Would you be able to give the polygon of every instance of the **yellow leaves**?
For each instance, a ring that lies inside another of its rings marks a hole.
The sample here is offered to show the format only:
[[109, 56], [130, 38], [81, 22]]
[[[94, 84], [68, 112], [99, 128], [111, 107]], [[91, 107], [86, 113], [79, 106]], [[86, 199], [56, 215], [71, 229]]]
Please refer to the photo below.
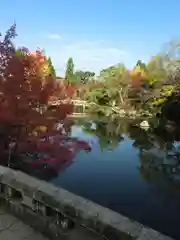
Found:
[[166, 98], [164, 97], [156, 99], [154, 99], [152, 101], [152, 105], [154, 106], [158, 106], [165, 102], [166, 100]]
[[174, 89], [174, 86], [172, 85], [167, 85], [163, 86], [161, 90], [167, 97], [171, 95]]
[[50, 70], [49, 66], [48, 61], [45, 60], [41, 67], [41, 72], [43, 76], [44, 77], [48, 76], [50, 74]]
[[30, 52], [26, 55], [20, 55], [20, 50], [19, 52], [18, 50], [16, 55], [20, 58], [21, 56], [21, 59], [24, 64], [24, 65], [26, 72], [26, 76], [31, 78], [35, 76], [38, 76], [43, 79], [50, 74], [50, 69], [47, 58], [44, 56], [43, 52], [40, 51]]
[[44, 132], [48, 131], [47, 130], [47, 127], [45, 126], [39, 126], [38, 130], [39, 128], [39, 131]]
[[163, 77], [163, 73], [159, 71], [154, 72], [152, 71], [148, 71], [147, 74], [147, 80], [150, 85], [152, 85], [159, 81], [166, 79]]
[[33, 137], [34, 136], [38, 136], [38, 133], [43, 133], [47, 132], [47, 127], [45, 126], [40, 126], [36, 127], [32, 132]]
[[137, 77], [144, 78], [146, 78], [147, 74], [146, 74], [145, 70], [141, 69], [142, 68], [138, 65], [136, 66], [135, 66], [133, 70], [131, 72], [131, 76], [133, 79]]
[[31, 52], [31, 57], [35, 59], [34, 60], [36, 63], [39, 69], [41, 77], [43, 77], [43, 78], [49, 75], [50, 74], [50, 70], [47, 58], [44, 56], [42, 52], [39, 53], [35, 52]]
[[147, 78], [149, 85], [151, 85], [155, 84], [157, 80], [156, 76], [150, 76], [152, 75], [148, 76]]
[[174, 86], [172, 85], [166, 85], [162, 86], [161, 90], [161, 94], [162, 96], [158, 98], [154, 98], [151, 103], [153, 106], [158, 106], [162, 104], [166, 101], [168, 96], [172, 96], [171, 95], [174, 89]]

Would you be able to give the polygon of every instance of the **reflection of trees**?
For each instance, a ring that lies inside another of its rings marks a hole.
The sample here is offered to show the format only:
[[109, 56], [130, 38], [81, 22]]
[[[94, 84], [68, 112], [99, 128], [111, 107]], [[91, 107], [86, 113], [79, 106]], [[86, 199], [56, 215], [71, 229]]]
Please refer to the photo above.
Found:
[[64, 132], [65, 130], [64, 135], [59, 134], [49, 135], [45, 134], [40, 137], [35, 139], [32, 137], [27, 141], [19, 142], [18, 151], [13, 151], [11, 154], [10, 162], [8, 156], [8, 151], [5, 156], [5, 153], [3, 156], [5, 160], [3, 165], [7, 165], [12, 168], [20, 170], [38, 178], [48, 181], [53, 178], [54, 178], [62, 171], [69, 167], [75, 161], [73, 161], [77, 153], [84, 150], [90, 152], [91, 148], [87, 142], [79, 139], [70, 137], [71, 127], [74, 122], [70, 120], [63, 123]]
[[152, 138], [147, 132], [142, 129], [138, 127], [129, 126], [128, 133], [128, 137], [129, 137], [133, 140], [134, 140], [133, 146], [136, 148], [143, 149], [149, 149], [153, 146], [153, 142]]
[[[151, 173], [154, 177], [156, 175], [165, 174], [165, 176], [173, 175], [172, 174], [174, 170], [175, 172], [178, 165], [178, 161], [174, 160], [175, 149], [173, 145], [173, 141], [170, 141], [170, 139], [162, 134], [155, 134], [156, 131], [153, 129], [146, 131], [138, 127], [134, 127], [130, 126], [128, 130], [128, 136], [132, 139], [134, 140], [133, 146], [138, 149], [139, 149], [140, 169], [142, 170], [144, 174], [147, 178], [151, 176]], [[172, 156], [169, 156], [170, 151], [172, 154]], [[156, 172], [157, 170], [157, 174], [154, 174], [154, 170]]]
[[162, 168], [164, 158], [166, 157], [166, 153], [165, 152], [155, 148], [152, 148], [146, 151], [141, 151], [139, 154], [140, 162], [140, 166], [148, 171], [152, 169], [160, 170], [160, 165]]
[[154, 148], [159, 148], [163, 150], [168, 150], [172, 149], [172, 143], [171, 141], [167, 141], [167, 139], [162, 136], [163, 135], [159, 136], [155, 134], [153, 129], [146, 131], [138, 127], [135, 127], [131, 125], [129, 125], [128, 132], [128, 136], [133, 140], [134, 140], [133, 146], [140, 149], [140, 151], [147, 150]]
[[[172, 137], [162, 132], [152, 128], [146, 131], [138, 127], [139, 123], [133, 120], [131, 120], [113, 119], [115, 120], [104, 118], [99, 119], [95, 118], [91, 121], [82, 119], [74, 121], [74, 124], [82, 126], [83, 130], [87, 133], [95, 135], [99, 138], [99, 143], [102, 149], [107, 148], [113, 149], [117, 147], [119, 143], [123, 140], [122, 134], [126, 134], [130, 139], [134, 140], [133, 146], [141, 151], [150, 149], [154, 148], [159, 148], [163, 150], [170, 150], [173, 148], [172, 144], [173, 142]], [[92, 122], [97, 127], [92, 129]]]
[[[111, 149], [111, 150], [115, 149], [118, 145], [123, 139], [122, 134], [126, 134], [130, 139], [134, 140], [133, 146], [141, 151], [150, 149], [154, 147], [157, 147], [161, 149], [171, 149], [172, 147], [172, 141], [167, 141], [167, 137], [165, 139], [161, 136], [156, 135], [152, 129], [147, 131], [144, 130], [138, 127], [134, 127], [134, 125], [132, 121], [116, 119], [112, 120], [100, 118], [102, 119], [99, 119], [96, 118], [92, 121], [88, 121], [88, 119], [85, 121], [81, 119], [74, 122], [74, 124], [79, 125], [81, 125], [84, 131], [89, 134], [96, 135], [99, 139], [99, 144], [101, 149]], [[96, 126], [92, 128], [92, 124]]]
[[39, 179], [46, 180], [44, 181], [49, 181], [54, 178], [58, 176], [59, 171], [55, 170], [57, 169], [49, 168], [45, 168], [37, 169], [29, 168], [31, 167], [24, 165], [26, 164], [22, 165], [21, 163], [21, 165], [16, 162], [15, 164], [10, 165], [10, 167], [16, 170], [20, 170], [30, 175]]
[[124, 126], [125, 128], [125, 125], [115, 120], [111, 121], [100, 121], [95, 120], [93, 123], [95, 127], [93, 128], [92, 129], [92, 124], [91, 122], [83, 124], [83, 129], [86, 133], [96, 135], [99, 139], [99, 143], [101, 150], [107, 149], [111, 150], [115, 149], [118, 145], [124, 138], [122, 137], [122, 133], [126, 132], [125, 131]]
[[71, 133], [71, 127], [72, 127], [74, 123], [73, 119], [67, 118], [65, 122], [64, 120], [64, 128], [66, 135], [70, 135]]
[[96, 119], [92, 121], [85, 121], [81, 120], [75, 124], [81, 125], [83, 129], [86, 133], [94, 135], [98, 137], [101, 150], [107, 149], [114, 150], [124, 138], [123, 138], [122, 134], [126, 134], [130, 139], [134, 140], [133, 147], [139, 149], [139, 153], [140, 165], [142, 168], [146, 168], [146, 171], [151, 171], [158, 170], [158, 174], [162, 173], [166, 175], [172, 172], [174, 168], [173, 161], [173, 157], [167, 159], [166, 163], [164, 163], [164, 159], [167, 158], [169, 153], [175, 151], [171, 137], [167, 136], [162, 132], [158, 132], [156, 128], [152, 128], [146, 131], [138, 127], [138, 123], [135, 121], [120, 120], [120, 119], [109, 120], [109, 122], [107, 118], [105, 119]]
[[144, 180], [153, 184], [158, 187], [158, 191], [164, 192], [164, 191], [168, 192], [170, 197], [174, 196], [177, 200], [178, 197], [180, 200], [180, 193], [179, 189], [180, 185], [179, 182], [174, 182], [169, 180], [166, 175], [162, 174], [162, 172], [154, 170], [149, 170], [142, 167], [139, 170], [141, 176]]
[[[18, 170], [20, 170], [30, 175], [35, 177], [46, 181], [50, 181], [52, 179], [57, 177], [59, 173], [64, 171], [70, 166], [74, 163], [74, 158], [67, 158], [67, 160], [65, 161], [57, 161], [56, 165], [51, 165], [51, 163], [47, 164], [42, 164], [38, 166], [34, 166], [28, 162], [24, 161], [21, 156], [13, 154], [11, 158], [10, 164], [9, 167]], [[32, 159], [32, 163], [34, 161], [41, 161], [40, 159]], [[7, 161], [2, 165], [7, 166]]]
[[148, 150], [142, 151], [139, 153], [140, 165], [140, 172], [143, 177], [144, 178], [149, 181], [162, 181], [162, 179], [166, 179], [167, 181], [171, 180], [176, 182], [180, 180], [180, 158], [178, 150], [173, 145], [173, 143], [165, 143], [164, 148], [165, 149], [161, 149], [156, 147], [152, 147], [152, 148]]
[[51, 181], [52, 179], [57, 177], [59, 173], [63, 172], [74, 163], [74, 161], [70, 159], [71, 160], [67, 160], [67, 162], [62, 163], [57, 167], [56, 168], [50, 167], [42, 167], [38, 168], [30, 167], [31, 166], [24, 163], [16, 161], [16, 162], [11, 164], [10, 167], [17, 170], [20, 170], [26, 173], [39, 179], [41, 179], [47, 181]]

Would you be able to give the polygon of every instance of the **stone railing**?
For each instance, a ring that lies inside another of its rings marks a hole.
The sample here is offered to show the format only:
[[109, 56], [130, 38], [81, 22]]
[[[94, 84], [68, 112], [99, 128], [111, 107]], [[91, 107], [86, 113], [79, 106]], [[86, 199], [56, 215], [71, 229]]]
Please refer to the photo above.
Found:
[[71, 103], [75, 105], [89, 105], [89, 103], [87, 101], [83, 100], [73, 99], [69, 99], [71, 100], [58, 100], [50, 102], [49, 105], [53, 106], [57, 106], [61, 104]]
[[[146, 240], [172, 240], [171, 238], [167, 237], [152, 229], [148, 228], [137, 222], [133, 221], [126, 217], [94, 203], [79, 196], [73, 194], [61, 188], [58, 188], [51, 184], [34, 178], [24, 173], [0, 166], [0, 198], [6, 203], [7, 209], [33, 227], [50, 237], [50, 239], [68, 239], [68, 232], [75, 228], [83, 227], [88, 231], [94, 232], [98, 236], [103, 238], [99, 239], [119, 240], [122, 239], [124, 240], [129, 239]], [[65, 238], [58, 238], [59, 236], [64, 234]]]

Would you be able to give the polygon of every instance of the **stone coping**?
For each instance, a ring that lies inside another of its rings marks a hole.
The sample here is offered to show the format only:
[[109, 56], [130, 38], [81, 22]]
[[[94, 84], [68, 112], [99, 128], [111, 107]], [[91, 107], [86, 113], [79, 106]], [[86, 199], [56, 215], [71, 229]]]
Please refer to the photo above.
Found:
[[[0, 174], [1, 194], [2, 192], [2, 186], [8, 186], [8, 188], [13, 189], [20, 193], [22, 197], [20, 200], [22, 204], [34, 209], [33, 201], [37, 201], [41, 206], [50, 207], [56, 211], [63, 213], [79, 225], [87, 227], [106, 237], [106, 239], [113, 240], [127, 239], [148, 240], [173, 240], [173, 239], [158, 232], [126, 217], [107, 208], [103, 207], [84, 198], [76, 195], [64, 189], [55, 186], [51, 184], [41, 180], [39, 180], [24, 173], [20, 171], [13, 170], [6, 167], [0, 166]], [[44, 208], [41, 212], [46, 215], [44, 212]]]

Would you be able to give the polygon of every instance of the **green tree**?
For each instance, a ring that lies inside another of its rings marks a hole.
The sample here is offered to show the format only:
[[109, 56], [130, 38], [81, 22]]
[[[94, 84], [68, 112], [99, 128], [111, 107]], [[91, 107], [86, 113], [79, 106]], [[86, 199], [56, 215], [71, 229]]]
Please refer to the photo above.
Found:
[[51, 75], [55, 77], [56, 76], [56, 72], [54, 66], [53, 66], [51, 58], [49, 56], [48, 61], [48, 63]]
[[74, 74], [74, 82], [77, 83], [81, 83], [85, 84], [89, 81], [93, 79], [92, 78], [96, 75], [95, 74], [94, 72], [87, 71], [83, 71], [79, 70], [81, 71], [76, 71]]
[[167, 84], [168, 74], [168, 67], [167, 69], [168, 64], [167, 60], [168, 60], [167, 56], [165, 57], [162, 55], [157, 55], [152, 57], [149, 61], [147, 65], [147, 76], [146, 80], [148, 83], [150, 87], [146, 94], [145, 98], [149, 101], [146, 102], [149, 106], [154, 108], [154, 109], [161, 106], [173, 92], [174, 88], [173, 84]]
[[65, 76], [65, 78], [68, 83], [72, 83], [74, 80], [74, 63], [72, 58], [69, 58], [67, 62]]
[[156, 55], [151, 58], [147, 65], [148, 79], [149, 83], [152, 85], [157, 83], [161, 83], [165, 81], [166, 78], [167, 80], [167, 73], [165, 68], [164, 61], [163, 57], [159, 55]]
[[111, 99], [111, 103], [114, 104], [124, 104], [125, 97], [126, 98], [127, 98], [129, 83], [130, 77], [128, 72], [124, 64], [120, 63], [119, 64], [112, 66], [102, 70], [100, 74], [103, 80], [104, 80], [104, 84], [106, 91], [106, 95], [108, 95]]
[[146, 73], [147, 69], [146, 64], [140, 60], [138, 60], [136, 64], [136, 66], [137, 66], [141, 67], [139, 68], [145, 71]]

